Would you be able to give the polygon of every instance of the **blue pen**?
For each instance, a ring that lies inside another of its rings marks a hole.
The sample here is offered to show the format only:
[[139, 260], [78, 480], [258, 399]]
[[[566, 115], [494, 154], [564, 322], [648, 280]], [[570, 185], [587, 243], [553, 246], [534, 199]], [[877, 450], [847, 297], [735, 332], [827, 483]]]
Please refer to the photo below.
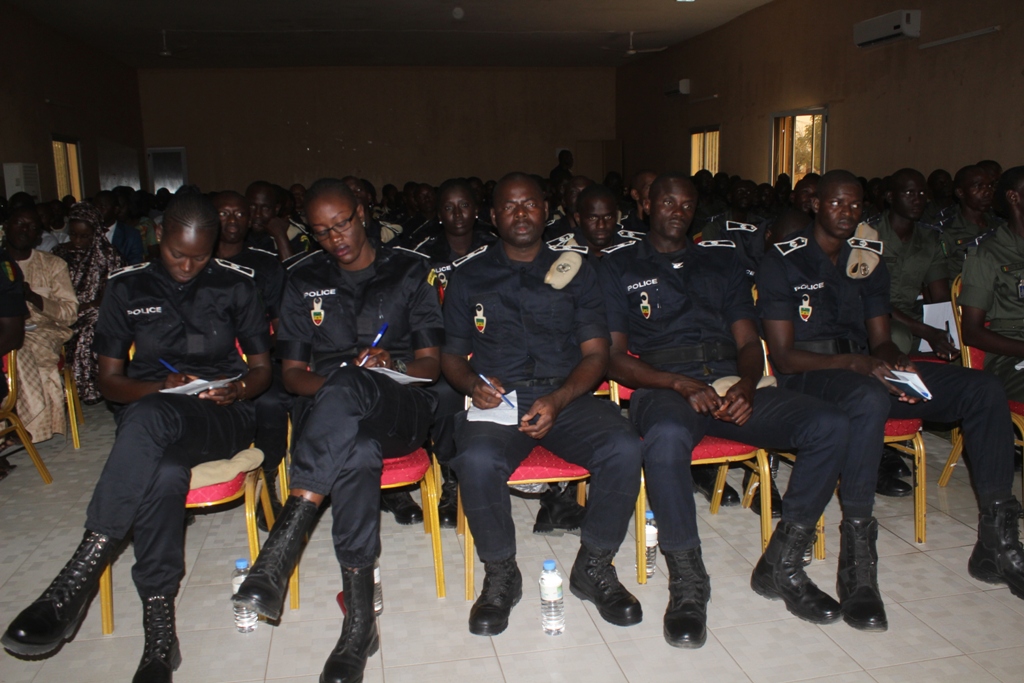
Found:
[[515, 405], [503, 394], [499, 391], [495, 385], [482, 374], [478, 373], [478, 377], [485, 382], [487, 386], [500, 394], [503, 401], [511, 408], [515, 409]]
[[[388, 328], [388, 324], [386, 321], [381, 327], [378, 332], [376, 336], [371, 344], [370, 348], [376, 348]], [[363, 366], [369, 356], [364, 356], [363, 360], [359, 363], [359, 367]]]
[[168, 370], [172, 373], [177, 374], [181, 374], [177, 369], [166, 361], [162, 359], [158, 359], [159, 363], [160, 363]]

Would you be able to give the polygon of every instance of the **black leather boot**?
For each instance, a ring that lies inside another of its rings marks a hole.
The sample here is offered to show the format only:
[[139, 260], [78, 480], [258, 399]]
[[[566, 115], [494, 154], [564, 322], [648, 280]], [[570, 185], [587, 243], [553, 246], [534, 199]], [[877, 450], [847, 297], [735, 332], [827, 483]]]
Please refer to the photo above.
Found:
[[617, 578], [617, 574], [612, 562], [616, 552], [589, 548], [586, 544], [582, 544], [570, 573], [570, 591], [581, 600], [590, 600], [596, 605], [601, 616], [610, 623], [620, 626], [628, 626], [642, 622], [642, 609], [638, 600], [624, 588]]
[[397, 490], [386, 490], [381, 492], [381, 510], [393, 512], [396, 522], [402, 525], [412, 525], [423, 521], [422, 509], [413, 499], [409, 491]]
[[231, 599], [235, 605], [253, 610], [271, 620], [280, 619], [284, 595], [289, 578], [304, 544], [308, 532], [317, 515], [318, 506], [305, 498], [290, 496], [250, 571], [248, 576]]
[[911, 485], [880, 467], [878, 473], [876, 485], [876, 494], [889, 497], [904, 497], [909, 496], [913, 493], [913, 489]]
[[887, 631], [887, 620], [883, 603], [877, 584], [877, 564], [878, 558], [876, 546], [878, 528], [877, 519], [873, 518], [844, 518], [840, 525], [841, 534], [837, 578], [837, 592], [845, 622], [858, 630]]
[[670, 599], [665, 613], [663, 633], [666, 641], [672, 646], [682, 648], [698, 648], [704, 645], [706, 638], [707, 604], [710, 599], [711, 591], [710, 580], [703, 563], [701, 548], [689, 550], [663, 552], [669, 571], [669, 589]]
[[804, 550], [815, 541], [815, 527], [806, 527], [784, 521], [778, 523], [767, 548], [752, 572], [751, 587], [757, 594], [769, 599], [782, 599], [791, 613], [807, 621], [818, 624], [834, 623], [842, 616], [839, 603], [818, 588], [806, 574], [803, 568]]
[[880, 471], [884, 471], [896, 477], [905, 478], [911, 477], [912, 471], [906, 463], [900, 453], [887, 445], [884, 449], [880, 465]]
[[454, 472], [448, 465], [441, 465], [442, 483], [438, 508], [439, 521], [442, 528], [453, 528], [457, 527], [458, 493], [458, 482]]
[[145, 639], [144, 653], [131, 683], [169, 683], [173, 680], [172, 672], [177, 670], [182, 660], [178, 641], [175, 630], [174, 597], [154, 596], [143, 599], [144, 612], [143, 620]]
[[1012, 594], [1024, 600], [1024, 551], [1020, 542], [1018, 520], [1022, 506], [1014, 497], [1009, 500], [995, 503], [980, 511], [979, 516], [978, 539], [968, 563], [969, 574], [974, 578], [988, 583], [1007, 584]]
[[[691, 473], [695, 489], [699, 492], [710, 502], [713, 497], [719, 465], [696, 465], [691, 467]], [[740, 496], [732, 486], [726, 483], [723, 489], [720, 505], [724, 507], [732, 507], [740, 504]]]
[[489, 636], [501, 634], [507, 627], [509, 616], [513, 607], [519, 602], [522, 596], [522, 577], [514, 556], [505, 560], [494, 562], [485, 562], [485, 576], [481, 593], [471, 609], [469, 619], [469, 629], [472, 634]]
[[362, 681], [367, 659], [378, 651], [379, 639], [373, 604], [374, 583], [373, 574], [374, 566], [370, 566], [358, 569], [342, 569], [343, 590], [346, 613], [340, 638], [327, 660], [320, 676], [320, 683], [358, 683]]
[[74, 635], [98, 584], [101, 575], [113, 556], [117, 542], [102, 534], [86, 531], [82, 540], [69, 561], [38, 599], [25, 609], [13, 620], [0, 640], [3, 646], [16, 655], [27, 656], [44, 655], [54, 650]]
[[[771, 477], [770, 485], [771, 499], [772, 518], [781, 518], [783, 501], [776, 484], [779, 466], [779, 457], [773, 453], [769, 453], [769, 462]], [[759, 516], [761, 515], [760, 498], [765, 488], [759, 483], [755, 496], [751, 504], [750, 509]], [[744, 473], [742, 488], [746, 491], [753, 472], [747, 468]]]
[[568, 486], [563, 489], [556, 485], [550, 485], [547, 491], [542, 494], [539, 500], [540, 506], [533, 529], [534, 534], [550, 534], [560, 532], [570, 532], [579, 531], [586, 513], [586, 509], [577, 503], [573, 487]]
[[[271, 507], [275, 520], [279, 517], [283, 508], [277, 488], [278, 470], [276, 467], [268, 471], [264, 470], [264, 474], [267, 490], [270, 500]], [[256, 516], [258, 528], [263, 531], [269, 531], [264, 511], [262, 504], [257, 504]]]

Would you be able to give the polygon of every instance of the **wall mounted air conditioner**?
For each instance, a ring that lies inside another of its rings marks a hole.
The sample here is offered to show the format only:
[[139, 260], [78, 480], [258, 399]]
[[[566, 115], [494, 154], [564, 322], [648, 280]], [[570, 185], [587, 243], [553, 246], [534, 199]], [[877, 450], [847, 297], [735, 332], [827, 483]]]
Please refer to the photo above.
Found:
[[854, 27], [854, 42], [859, 47], [866, 47], [908, 37], [920, 38], [921, 10], [898, 10], [893, 12], [857, 23]]

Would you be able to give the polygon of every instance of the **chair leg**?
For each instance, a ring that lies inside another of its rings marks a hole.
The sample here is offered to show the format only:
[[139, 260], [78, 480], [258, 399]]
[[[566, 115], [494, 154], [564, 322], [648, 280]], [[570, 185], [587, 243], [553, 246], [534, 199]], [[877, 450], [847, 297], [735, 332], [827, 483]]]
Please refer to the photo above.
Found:
[[820, 560], [824, 560], [826, 555], [825, 544], [825, 519], [823, 513], [818, 521], [816, 531], [816, 539], [814, 545], [814, 558]]
[[[760, 474], [759, 476], [760, 467], [758, 462], [758, 467], [753, 469], [750, 475], [746, 489], [745, 489], [741, 504], [742, 508], [749, 508], [752, 506], [754, 497], [760, 485]], [[746, 465], [750, 461], [745, 461]]]
[[[772, 531], [772, 518], [771, 495], [760, 495], [760, 520], [761, 532], [762, 554], [767, 547]], [[757, 450], [756, 459], [758, 467], [758, 478], [764, 482], [770, 482], [771, 475], [769, 466], [767, 453], [763, 450]]]
[[421, 498], [424, 502], [424, 518], [430, 529], [435, 575], [436, 593], [438, 598], [446, 598], [446, 591], [443, 555], [442, 551], [439, 520], [437, 507], [438, 497], [435, 477], [431, 467], [420, 482]]
[[718, 514], [725, 485], [729, 467], [728, 463], [723, 463], [719, 466], [716, 478], [715, 487], [710, 506], [710, 514]]
[[581, 480], [577, 482], [577, 503], [581, 506], [585, 506], [587, 499], [587, 480]]
[[82, 422], [80, 405], [78, 404], [77, 387], [68, 366], [66, 364], [62, 372], [63, 385], [69, 420], [69, 425], [74, 449], [80, 449], [79, 424]]
[[15, 414], [12, 413], [6, 416], [14, 428], [15, 432], [25, 448], [45, 484], [51, 484], [53, 480], [52, 476], [49, 471], [31, 440], [20, 418]]
[[264, 471], [260, 468], [258, 471], [259, 495], [258, 504], [262, 507], [268, 529], [272, 529], [276, 521], [272, 506]]
[[915, 520], [915, 535], [917, 543], [922, 544], [926, 542], [927, 486], [926, 453], [922, 434], [918, 431], [912, 441], [914, 453], [914, 476]]
[[112, 586], [112, 568], [109, 562], [100, 577], [99, 588], [101, 611], [101, 630], [103, 635], [109, 635], [113, 633], [114, 629], [113, 593]]
[[637, 570], [637, 582], [642, 585], [647, 583], [646, 564], [646, 496], [644, 476], [642, 471], [639, 493], [636, 502], [635, 513], [636, 564]]
[[462, 507], [461, 488], [457, 487], [457, 518], [456, 531], [457, 535], [465, 535], [465, 515]]
[[946, 463], [940, 476], [938, 482], [939, 487], [947, 487], [954, 468], [957, 464], [961, 456], [963, 448], [963, 434], [961, 428], [955, 428], [952, 432], [952, 447]]
[[474, 545], [472, 533], [466, 519], [461, 499], [461, 491], [459, 491], [458, 502], [457, 521], [457, 525], [462, 527], [464, 538], [464, 558], [465, 580], [465, 593], [467, 601], [472, 601], [475, 596], [474, 567], [475, 558], [474, 555]]
[[[250, 557], [250, 564], [255, 563], [259, 550], [259, 540], [256, 519], [256, 483], [261, 469], [257, 469], [247, 473], [244, 484], [244, 505]], [[264, 487], [264, 497], [266, 495]], [[268, 527], [270, 522], [268, 518]]]

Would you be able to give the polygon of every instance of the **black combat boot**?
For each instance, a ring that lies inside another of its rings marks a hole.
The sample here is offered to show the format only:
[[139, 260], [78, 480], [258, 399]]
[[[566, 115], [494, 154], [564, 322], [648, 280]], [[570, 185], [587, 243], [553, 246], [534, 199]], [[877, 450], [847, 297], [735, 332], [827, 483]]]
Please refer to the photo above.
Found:
[[876, 546], [878, 528], [877, 519], [873, 518], [844, 518], [840, 526], [841, 535], [837, 579], [837, 593], [845, 622], [856, 629], [872, 631], [887, 631], [887, 620], [883, 603], [877, 584], [877, 564], [878, 558]]
[[669, 587], [670, 599], [665, 613], [663, 633], [666, 641], [672, 646], [682, 648], [700, 648], [706, 641], [707, 604], [711, 594], [710, 580], [703, 563], [701, 548], [687, 550], [663, 552], [669, 571]]
[[143, 599], [144, 614], [143, 620], [145, 639], [144, 652], [138, 668], [131, 683], [169, 683], [173, 680], [172, 672], [177, 670], [182, 660], [178, 641], [175, 630], [174, 597], [154, 596]]
[[455, 528], [457, 524], [458, 496], [458, 482], [454, 471], [448, 465], [441, 465], [442, 483], [438, 509], [439, 520], [441, 528]]
[[570, 574], [570, 591], [581, 600], [590, 600], [596, 605], [601, 616], [610, 623], [620, 626], [628, 626], [642, 622], [642, 609], [638, 600], [624, 588], [617, 578], [616, 571], [612, 563], [616, 552], [591, 548], [582, 543]]
[[4, 647], [16, 655], [35, 656], [46, 654], [54, 650], [73, 636], [86, 610], [90, 599], [98, 585], [100, 576], [113, 557], [117, 542], [102, 534], [86, 531], [80, 544], [68, 562], [39, 598], [17, 616], [11, 623], [0, 641]]
[[389, 511], [393, 513], [396, 522], [401, 525], [411, 525], [423, 522], [423, 513], [421, 508], [414, 500], [408, 491], [391, 489], [381, 492], [381, 511]]
[[485, 562], [485, 576], [481, 593], [471, 609], [469, 620], [469, 629], [472, 634], [489, 636], [501, 634], [507, 627], [509, 616], [513, 607], [519, 602], [522, 596], [522, 577], [514, 556], [505, 560], [494, 562]]
[[969, 560], [968, 567], [970, 575], [976, 579], [989, 583], [1007, 584], [1012, 594], [1024, 600], [1024, 550], [1019, 539], [1018, 520], [1022, 505], [1012, 497], [1008, 500], [995, 503], [980, 511], [979, 516], [978, 539]]
[[374, 567], [372, 565], [359, 569], [342, 569], [343, 588], [346, 611], [341, 636], [326, 662], [320, 677], [320, 683], [358, 683], [362, 681], [367, 659], [378, 651], [379, 643], [378, 633], [374, 610]]
[[280, 619], [284, 595], [289, 578], [304, 544], [306, 536], [317, 515], [318, 506], [310, 500], [290, 495], [268, 538], [246, 578], [231, 601], [237, 606], [253, 610], [271, 620]]
[[802, 619], [817, 624], [833, 623], [841, 617], [841, 609], [839, 603], [818, 588], [806, 574], [803, 568], [804, 550], [813, 543], [816, 533], [814, 527], [806, 527], [782, 520], [777, 525], [767, 548], [754, 569], [751, 579], [751, 587], [758, 594], [769, 599], [782, 599], [790, 612]]
[[[771, 478], [770, 485], [772, 518], [781, 518], [783, 502], [782, 497], [777, 487], [776, 482], [779, 469], [779, 456], [773, 453], [768, 454]], [[760, 497], [765, 487], [759, 482], [756, 495], [749, 508], [759, 516], [761, 515]], [[747, 468], [744, 474], [742, 486], [743, 490], [746, 491], [753, 472]]]
[[[695, 490], [699, 492], [711, 503], [714, 493], [719, 465], [695, 465], [690, 468]], [[720, 505], [724, 507], [730, 507], [739, 505], [741, 501], [738, 492], [726, 482], [723, 489]]]
[[879, 469], [896, 477], [903, 478], [909, 478], [913, 473], [899, 452], [888, 445], [884, 449]]
[[[279, 517], [283, 508], [277, 488], [278, 474], [278, 470], [276, 467], [268, 471], [264, 469], [264, 475], [267, 491], [270, 501], [271, 508], [275, 520]], [[256, 512], [257, 524], [258, 528], [263, 531], [269, 531], [264, 511], [262, 504], [258, 503]]]
[[556, 485], [550, 485], [547, 491], [542, 494], [539, 500], [540, 506], [533, 529], [534, 534], [550, 534], [560, 532], [571, 532], [578, 531], [582, 525], [587, 509], [577, 503], [575, 493], [572, 486], [566, 486], [564, 489]]

